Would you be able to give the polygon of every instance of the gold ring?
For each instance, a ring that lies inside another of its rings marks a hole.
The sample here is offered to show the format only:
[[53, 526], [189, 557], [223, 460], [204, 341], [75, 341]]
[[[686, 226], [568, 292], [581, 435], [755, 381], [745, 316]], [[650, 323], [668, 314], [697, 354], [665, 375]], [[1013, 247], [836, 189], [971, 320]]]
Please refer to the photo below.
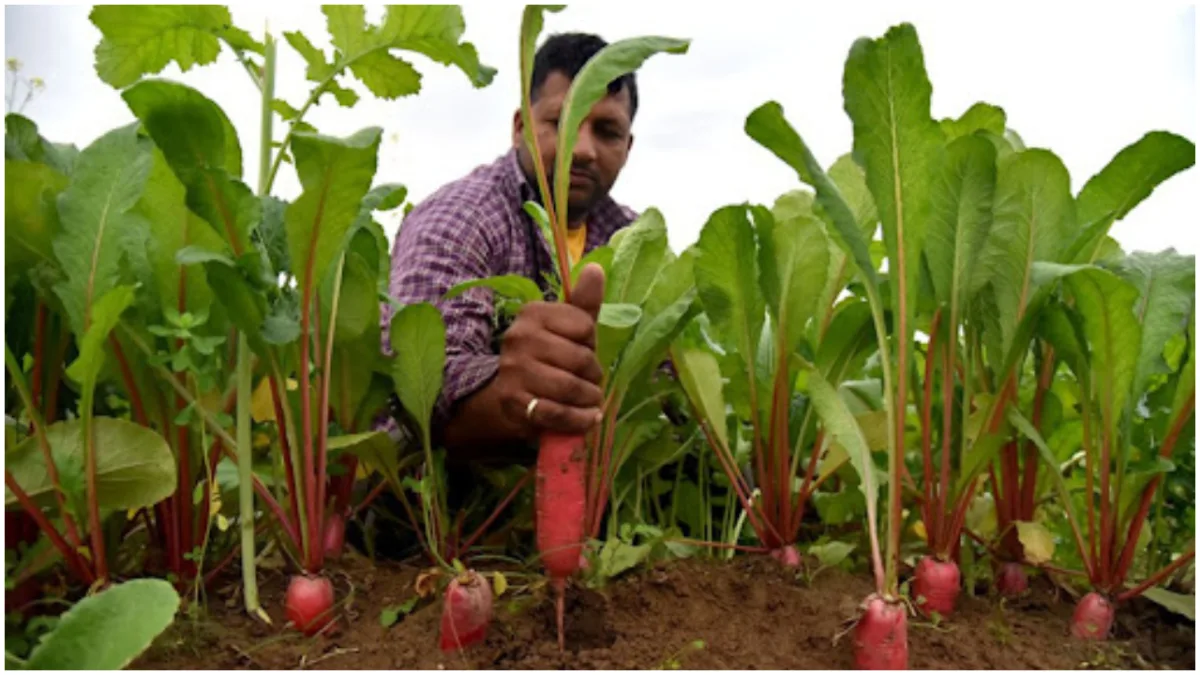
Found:
[[534, 411], [539, 402], [539, 398], [535, 397], [527, 404], [526, 410], [526, 415], [527, 419], [531, 419]]

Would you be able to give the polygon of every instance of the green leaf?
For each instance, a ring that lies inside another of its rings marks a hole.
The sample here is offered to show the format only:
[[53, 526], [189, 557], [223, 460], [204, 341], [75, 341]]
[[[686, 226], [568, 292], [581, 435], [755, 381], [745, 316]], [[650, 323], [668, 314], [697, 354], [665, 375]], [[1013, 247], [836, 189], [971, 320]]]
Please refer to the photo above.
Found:
[[590, 113], [594, 105], [607, 96], [609, 84], [625, 74], [636, 71], [650, 57], [659, 53], [686, 54], [691, 41], [655, 36], [624, 39], [611, 43], [589, 58], [574, 78], [563, 102], [557, 142], [555, 165], [551, 175], [556, 184], [551, 187], [553, 194], [553, 203], [557, 211], [556, 222], [565, 228], [570, 177], [570, 168], [581, 125]]
[[19, 160], [5, 159], [5, 274], [8, 279], [26, 272], [33, 266], [54, 261], [52, 243], [60, 228], [57, 206], [57, 197], [68, 185], [67, 177], [45, 164]]
[[[753, 210], [759, 242], [760, 285], [767, 308], [773, 319], [773, 331], [777, 334], [781, 345], [789, 354], [799, 348], [809, 320], [817, 310], [817, 302], [829, 276], [830, 248], [824, 232], [817, 221], [799, 218], [776, 221], [766, 209], [756, 206]], [[776, 374], [787, 378], [787, 372]]]
[[287, 233], [284, 220], [288, 202], [279, 199], [268, 195], [263, 197], [261, 201], [261, 209], [262, 219], [255, 232], [267, 254], [272, 270], [276, 274], [285, 274], [292, 273], [288, 248]]
[[596, 354], [603, 373], [607, 373], [630, 339], [643, 315], [641, 308], [634, 304], [622, 303], [602, 303], [597, 320], [596, 331]]
[[642, 309], [642, 319], [637, 326], [635, 334], [626, 347], [613, 378], [612, 389], [622, 392], [646, 370], [656, 366], [667, 356], [666, 351], [671, 344], [680, 334], [697, 311], [692, 273], [695, 253], [693, 249], [663, 267], [650, 290]]
[[1182, 332], [1190, 324], [1195, 297], [1195, 256], [1178, 254], [1174, 249], [1154, 253], [1135, 252], [1125, 258], [1116, 272], [1136, 288], [1139, 298], [1134, 309], [1137, 323], [1142, 326], [1141, 344], [1131, 391], [1135, 399], [1144, 393], [1151, 378], [1157, 375], [1170, 373], [1170, 369], [1163, 355], [1168, 340]]
[[813, 544], [808, 549], [809, 554], [815, 556], [822, 567], [830, 567], [838, 565], [846, 559], [856, 546], [853, 544], [834, 540], [821, 544]]
[[[379, 325], [380, 307], [376, 293], [377, 284], [376, 277], [378, 271], [376, 266], [367, 262], [362, 256], [352, 252], [347, 252], [341, 280], [342, 284], [339, 294], [334, 339], [335, 344], [344, 344], [357, 341], [368, 329]], [[322, 332], [327, 334], [333, 303], [334, 274], [329, 274], [323, 287], [321, 305], [322, 318], [321, 322]]]
[[[351, 67], [352, 73], [377, 97], [390, 100], [418, 93], [421, 88], [421, 75], [411, 63], [383, 51], [372, 51], [358, 58]], [[345, 107], [346, 103], [339, 97], [339, 102]]]
[[380, 39], [393, 48], [419, 53], [442, 65], [456, 67], [464, 74], [475, 88], [486, 87], [492, 82], [497, 72], [494, 68], [481, 64], [475, 46], [468, 42], [462, 42], [465, 24], [461, 8], [453, 5], [389, 5], [379, 32]]
[[195, 65], [205, 65], [215, 62], [220, 51], [219, 39], [224, 39], [231, 47], [263, 53], [263, 46], [249, 38], [247, 33], [233, 27], [229, 10], [225, 7], [205, 5], [114, 6], [102, 5], [94, 8], [88, 17], [101, 33], [102, 39], [95, 50], [95, 69], [101, 80], [118, 89], [131, 85], [144, 75], [159, 73], [173, 60], [185, 74]]
[[637, 566], [647, 559], [653, 547], [649, 544], [637, 545], [632, 545], [615, 538], [606, 542], [599, 555], [599, 574], [604, 578], [613, 578]]
[[5, 117], [5, 158], [11, 160], [45, 164], [56, 172], [65, 176], [72, 176], [80, 150], [75, 145], [50, 142], [39, 134], [36, 124], [31, 120], [17, 113], [8, 113]]
[[489, 288], [504, 297], [515, 299], [524, 302], [542, 301], [543, 297], [541, 291], [533, 281], [523, 275], [511, 274], [472, 280], [457, 284], [448, 290], [443, 297], [444, 300], [452, 299], [473, 288]]
[[606, 287], [605, 303], [630, 303], [641, 306], [660, 269], [668, 249], [667, 230], [661, 212], [653, 207], [645, 211], [634, 223], [619, 232], [620, 238], [614, 245], [615, 249]]
[[92, 304], [117, 284], [121, 271], [121, 241], [132, 229], [146, 226], [140, 218], [130, 212], [141, 196], [152, 165], [151, 143], [137, 136], [136, 125], [129, 125], [106, 133], [82, 152], [70, 184], [57, 200], [61, 227], [60, 233], [53, 243], [53, 250], [66, 277], [54, 287], [68, 316], [72, 332], [81, 336], [91, 322]]
[[[328, 61], [324, 53], [313, 45], [306, 35], [298, 31], [285, 31], [283, 35], [287, 42], [297, 51], [307, 64], [306, 73], [306, 78], [310, 81], [318, 83], [332, 76], [335, 71], [333, 67]], [[291, 119], [285, 115], [283, 119]]]
[[[166, 441], [157, 432], [128, 421], [105, 417], [95, 417], [92, 421], [97, 450], [97, 499], [102, 509], [133, 509], [151, 506], [173, 494], [177, 482], [175, 459]], [[47, 474], [44, 459], [36, 438], [28, 438], [6, 456], [6, 466], [20, 486], [40, 505], [48, 507], [54, 504], [54, 487]], [[72, 420], [47, 426], [47, 435], [55, 462], [60, 468], [66, 465], [84, 466], [83, 420]], [[11, 507], [17, 504], [15, 496], [6, 489], [6, 503]]]
[[1084, 185], [1077, 199], [1077, 210], [1079, 223], [1093, 223], [1112, 211], [1116, 220], [1120, 220], [1142, 201], [1150, 195], [1157, 186], [1178, 173], [1193, 166], [1195, 162], [1195, 147], [1192, 142], [1180, 136], [1164, 131], [1152, 131], [1123, 149], [1097, 174]]
[[196, 90], [181, 84], [160, 80], [146, 80], [125, 91], [123, 96], [133, 113], [141, 120], [179, 179], [187, 189], [187, 206], [210, 224], [237, 257], [251, 251], [251, 233], [261, 219], [262, 203], [239, 178], [242, 173], [242, 156], [236, 132], [224, 112], [212, 101]]
[[697, 244], [698, 255], [695, 261], [695, 277], [698, 295], [718, 339], [723, 345], [741, 355], [745, 363], [753, 364], [764, 320], [764, 299], [759, 289], [759, 268], [754, 228], [747, 216], [747, 210], [744, 205], [721, 207], [711, 215], [701, 232]]
[[1002, 335], [1002, 348], [1006, 351], [1014, 344], [1015, 328], [1025, 315], [1037, 289], [1033, 276], [1034, 262], [1062, 262], [1067, 248], [1074, 237], [1076, 219], [1067, 170], [1060, 160], [1048, 151], [1035, 149], [1014, 154], [999, 162], [991, 235], [981, 259], [994, 289]]
[[[871, 288], [878, 287], [878, 277], [868, 249], [869, 235], [864, 234], [864, 223], [870, 214], [855, 212], [847, 201], [854, 193], [843, 194], [840, 186], [827, 175], [800, 136], [784, 118], [781, 104], [771, 100], [757, 108], [746, 118], [745, 129], [747, 135], [774, 154], [796, 171], [801, 181], [813, 187], [816, 193], [816, 204], [831, 224], [837, 241], [849, 254]], [[848, 165], [843, 165], [843, 174], [853, 178], [853, 172]], [[847, 182], [848, 189], [853, 189], [854, 182]], [[860, 208], [865, 209], [861, 200]]]
[[327, 274], [330, 266], [340, 254], [348, 230], [357, 217], [362, 199], [369, 189], [376, 168], [381, 129], [372, 126], [344, 139], [305, 133], [294, 135], [292, 145], [303, 193], [286, 209], [285, 218], [290, 259], [303, 299], [311, 298], [311, 292]]
[[931, 190], [931, 213], [925, 250], [937, 302], [951, 308], [948, 324], [956, 331], [963, 311], [969, 306], [972, 294], [987, 281], [977, 263], [992, 225], [992, 200], [996, 182], [995, 150], [991, 143], [977, 136], [965, 136], [948, 144]]
[[995, 135], [1002, 137], [1005, 132], [1007, 122], [1006, 113], [1002, 108], [982, 102], [978, 102], [974, 104], [957, 119], [947, 119], [941, 120], [940, 125], [947, 139], [952, 140], [962, 137], [972, 135], [977, 131], [983, 130]]
[[[931, 87], [925, 69], [923, 53], [912, 24], [904, 23], [890, 29], [882, 39], [858, 39], [852, 46], [846, 63], [843, 85], [845, 111], [853, 122], [854, 152], [865, 168], [867, 183], [879, 213], [887, 251], [894, 330], [900, 358], [910, 351], [919, 287], [920, 258], [929, 212], [932, 173], [942, 141], [942, 134], [930, 114]], [[908, 373], [897, 373], [900, 382], [907, 381]]]
[[393, 316], [390, 331], [391, 345], [396, 355], [393, 367], [395, 387], [401, 403], [415, 418], [425, 434], [429, 434], [430, 418], [443, 384], [443, 372], [445, 357], [445, 328], [441, 314], [434, 306], [426, 302], [405, 306]]
[[1098, 404], [1105, 418], [1106, 433], [1115, 433], [1117, 420], [1130, 396], [1141, 345], [1143, 326], [1138, 322], [1135, 308], [1138, 298], [1137, 290], [1127, 282], [1107, 271], [1089, 267], [1066, 278], [1082, 319], [1083, 331], [1091, 352], [1090, 366]]
[[1194, 594], [1186, 595], [1175, 593], [1159, 587], [1152, 587], [1142, 593], [1146, 598], [1175, 613], [1194, 621], [1195, 617], [1196, 598]]
[[1042, 564], [1052, 560], [1055, 547], [1054, 537], [1044, 525], [1036, 522], [1016, 521], [1018, 535], [1026, 560], [1035, 564]]
[[134, 579], [116, 585], [79, 601], [61, 616], [54, 630], [47, 634], [30, 655], [27, 667], [34, 670], [113, 670], [125, 668], [139, 655], [173, 622], [180, 605], [180, 597], [169, 582], [158, 579]]
[[119, 321], [122, 313], [133, 303], [135, 287], [131, 286], [119, 286], [108, 292], [92, 305], [92, 321], [83, 335], [77, 337], [79, 345], [79, 354], [75, 361], [67, 368], [66, 372], [70, 378], [83, 385], [86, 389], [94, 386], [102, 370], [105, 358], [105, 346], [112, 331]]
[[866, 501], [868, 518], [873, 525], [877, 520], [878, 486], [870, 448], [862, 431], [839, 394], [814, 368], [809, 370], [809, 391], [812, 402], [827, 432], [846, 450], [851, 464], [860, 478], [859, 488], [862, 492]]
[[1045, 473], [1051, 476], [1058, 491], [1061, 505], [1067, 513], [1068, 518], [1073, 527], [1078, 527], [1078, 520], [1075, 515], [1073, 504], [1059, 465], [1053, 453], [1035, 427], [1017, 410], [1010, 406], [1007, 415], [1008, 419], [1020, 433], [1033, 442], [1042, 460], [1046, 465]]
[[697, 349], [684, 348], [677, 353], [674, 363], [681, 383], [688, 397], [696, 408], [702, 422], [720, 441], [722, 446], [733, 451], [729, 444], [726, 420], [726, 411], [720, 367], [715, 356], [710, 352]]

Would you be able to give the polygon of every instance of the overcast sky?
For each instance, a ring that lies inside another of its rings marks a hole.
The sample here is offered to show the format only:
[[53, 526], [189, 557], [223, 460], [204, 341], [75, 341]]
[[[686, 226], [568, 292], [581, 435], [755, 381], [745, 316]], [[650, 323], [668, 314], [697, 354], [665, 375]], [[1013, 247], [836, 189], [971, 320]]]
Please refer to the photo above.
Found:
[[[688, 55], [655, 55], [639, 73], [641, 107], [634, 126], [635, 146], [613, 194], [637, 210], [656, 205], [666, 216], [671, 246], [677, 251], [694, 242], [709, 213], [721, 206], [746, 200], [770, 204], [778, 194], [798, 186], [794, 173], [743, 134], [745, 116], [764, 101], [776, 99], [826, 167], [852, 146], [851, 130], [841, 95], [843, 67], [851, 43], [860, 36], [879, 36], [899, 21], [915, 24], [933, 86], [933, 115], [956, 116], [978, 100], [1000, 105], [1029, 146], [1053, 149], [1069, 168], [1074, 193], [1122, 147], [1157, 128], [1197, 139], [1194, 4], [1142, 0], [1104, 6], [1071, 2], [934, 3], [917, 1], [767, 4], [743, 1], [697, 11], [693, 3], [606, 2], [569, 5], [562, 13], [548, 15], [546, 32], [586, 29], [611, 40], [653, 34], [693, 39]], [[425, 80], [420, 96], [389, 102], [365, 98], [350, 111], [329, 99], [309, 117], [326, 134], [343, 135], [378, 124], [386, 132], [376, 181], [405, 183], [414, 201], [506, 150], [511, 142], [511, 120], [518, 98], [517, 45], [521, 11], [519, 3], [465, 4], [466, 38], [477, 45], [483, 62], [500, 70], [491, 87], [474, 90], [461, 73], [413, 56]], [[5, 56], [21, 59], [25, 75], [43, 77], [47, 87], [25, 110], [48, 138], [84, 146], [106, 131], [133, 120], [118, 93], [99, 80], [93, 69], [93, 51], [101, 36], [88, 20], [89, 7], [28, 6], [5, 9]], [[1126, 250], [1175, 248], [1195, 254], [1200, 181], [1195, 168], [1169, 181], [1112, 231]], [[259, 130], [256, 90], [227, 50], [217, 63], [181, 74], [173, 63], [162, 74], [198, 88], [222, 106], [240, 132], [248, 183], [254, 188]], [[302, 29], [318, 47], [330, 49], [324, 18], [317, 5], [246, 3], [232, 7], [234, 23], [260, 37], [266, 20], [275, 34]], [[309, 91], [300, 57], [281, 42], [277, 94], [298, 107]], [[275, 192], [292, 198], [299, 189], [294, 173], [285, 166]], [[393, 237], [398, 215], [382, 220]], [[378, 20], [383, 9], [371, 7], [367, 19]], [[365, 94], [363, 86], [348, 79], [344, 83]]]

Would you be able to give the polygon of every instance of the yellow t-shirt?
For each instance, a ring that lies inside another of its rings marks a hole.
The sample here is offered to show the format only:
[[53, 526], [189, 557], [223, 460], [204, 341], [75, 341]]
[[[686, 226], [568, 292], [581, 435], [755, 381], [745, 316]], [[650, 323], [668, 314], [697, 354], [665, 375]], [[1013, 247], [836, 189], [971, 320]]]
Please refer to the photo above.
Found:
[[586, 243], [587, 229], [586, 224], [582, 224], [578, 227], [573, 229], [568, 229], [567, 244], [572, 263], [577, 263], [583, 256]]

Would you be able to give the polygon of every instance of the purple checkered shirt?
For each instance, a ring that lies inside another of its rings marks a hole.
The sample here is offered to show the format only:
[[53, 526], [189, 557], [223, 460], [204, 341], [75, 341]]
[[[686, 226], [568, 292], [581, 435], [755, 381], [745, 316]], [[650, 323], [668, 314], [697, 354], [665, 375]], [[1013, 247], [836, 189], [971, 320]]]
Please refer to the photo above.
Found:
[[[478, 167], [465, 176], [442, 187], [418, 205], [405, 217], [393, 246], [389, 292], [402, 305], [430, 302], [441, 311], [446, 327], [446, 360], [443, 387], [433, 414], [433, 429], [440, 429], [450, 418], [452, 405], [483, 387], [497, 372], [499, 358], [494, 346], [493, 291], [485, 288], [472, 289], [449, 301], [441, 300], [446, 291], [462, 281], [514, 273], [534, 280], [545, 291], [544, 280], [536, 277], [539, 269], [545, 274], [555, 270], [550, 248], [535, 223], [523, 209], [524, 203], [535, 198], [537, 188], [529, 184], [519, 166], [515, 149], [509, 151], [493, 162]], [[606, 243], [615, 232], [633, 222], [638, 214], [607, 196], [588, 214], [585, 253]], [[395, 309], [385, 302], [382, 312], [384, 352], [392, 354], [387, 330]]]

